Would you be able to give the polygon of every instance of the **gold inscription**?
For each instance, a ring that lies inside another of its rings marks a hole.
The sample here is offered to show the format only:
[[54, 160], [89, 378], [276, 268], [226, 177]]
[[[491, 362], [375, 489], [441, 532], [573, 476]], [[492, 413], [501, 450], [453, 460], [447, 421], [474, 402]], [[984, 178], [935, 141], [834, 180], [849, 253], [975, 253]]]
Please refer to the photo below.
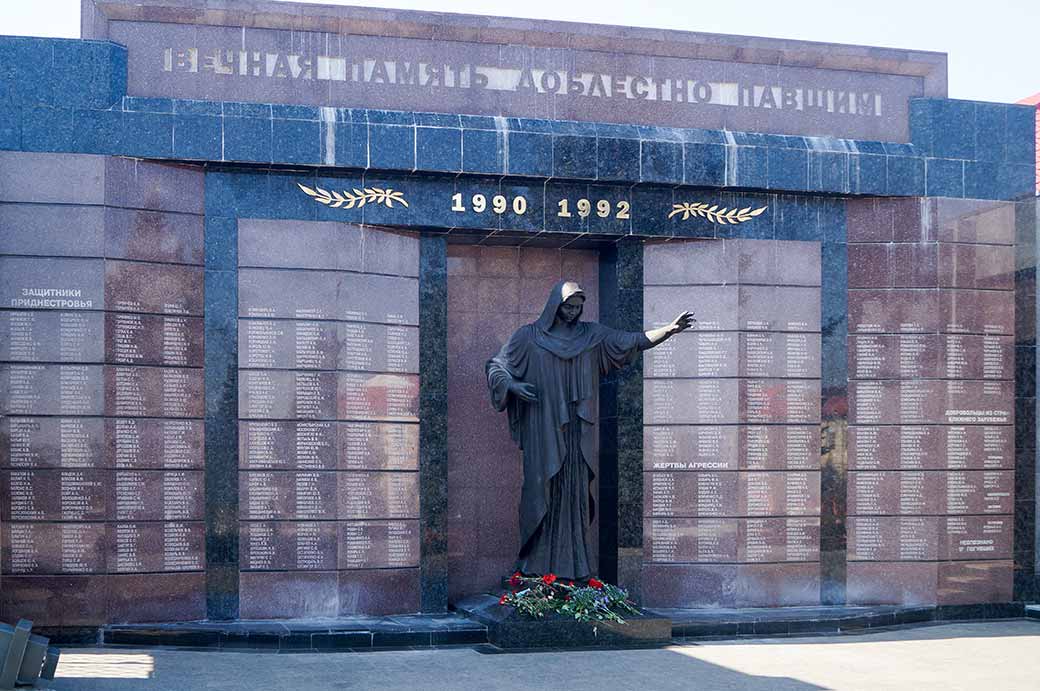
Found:
[[[526, 213], [528, 205], [526, 197], [519, 195], [515, 196], [510, 200], [504, 195], [498, 194], [490, 197], [490, 207], [493, 212], [500, 215], [510, 211], [516, 215], [521, 216]], [[489, 201], [487, 196], [478, 193], [471, 196], [469, 200], [469, 207], [465, 205], [463, 194], [457, 193], [452, 196], [452, 205], [451, 210], [455, 212], [465, 212], [471, 210], [477, 213], [482, 213], [489, 208]]]
[[565, 198], [558, 201], [558, 217], [567, 218], [572, 217], [575, 213], [581, 218], [586, 218], [593, 214], [600, 218], [609, 218], [613, 212], [615, 219], [630, 219], [630, 203], [625, 200], [619, 200], [613, 203], [605, 198], [593, 201], [586, 198], [576, 199], [573, 212], [570, 199]]

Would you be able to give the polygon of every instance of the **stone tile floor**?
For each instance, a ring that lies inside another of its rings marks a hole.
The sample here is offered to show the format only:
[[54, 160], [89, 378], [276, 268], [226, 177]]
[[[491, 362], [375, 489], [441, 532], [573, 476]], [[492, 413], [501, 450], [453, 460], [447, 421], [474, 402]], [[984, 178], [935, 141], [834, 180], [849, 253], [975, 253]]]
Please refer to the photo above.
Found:
[[206, 652], [170, 649], [65, 649], [56, 680], [40, 687], [60, 691], [178, 691], [202, 689], [239, 690], [402, 689], [413, 691], [432, 689], [544, 689], [573, 691], [600, 689], [673, 689], [779, 691], [811, 691], [822, 689], [885, 691], [891, 689], [969, 691], [1035, 691], [1040, 685], [1040, 620], [1012, 620], [945, 624], [852, 635], [730, 640], [643, 650], [484, 654], [472, 647], [410, 649], [381, 652], [275, 654], [268, 652]]

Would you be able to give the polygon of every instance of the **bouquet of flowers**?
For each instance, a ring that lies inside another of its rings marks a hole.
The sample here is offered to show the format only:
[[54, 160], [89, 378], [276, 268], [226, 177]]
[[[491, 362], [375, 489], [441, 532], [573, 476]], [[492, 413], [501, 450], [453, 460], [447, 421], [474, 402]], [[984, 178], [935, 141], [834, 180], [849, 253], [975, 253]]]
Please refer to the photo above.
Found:
[[624, 624], [623, 615], [640, 613], [628, 597], [627, 591], [618, 587], [591, 577], [586, 584], [562, 580], [552, 573], [541, 576], [524, 576], [517, 571], [509, 580], [511, 591], [500, 596], [499, 605], [514, 607], [520, 614], [534, 618], [544, 617], [548, 613], [556, 613], [573, 618], [578, 621], [612, 621]]

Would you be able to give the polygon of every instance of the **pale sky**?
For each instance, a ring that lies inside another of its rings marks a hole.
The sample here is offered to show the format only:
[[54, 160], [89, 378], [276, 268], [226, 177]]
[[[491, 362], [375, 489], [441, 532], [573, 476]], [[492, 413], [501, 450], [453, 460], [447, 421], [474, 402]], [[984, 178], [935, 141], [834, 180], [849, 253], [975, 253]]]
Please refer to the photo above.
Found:
[[[868, 45], [945, 52], [949, 57], [949, 97], [988, 101], [1013, 102], [1040, 91], [1040, 0], [808, 0], [730, 0], [726, 2], [698, 2], [694, 0], [607, 2], [600, 0], [524, 0], [515, 3], [487, 0], [441, 0], [437, 3], [412, 0], [301, 0], [310, 4], [353, 5], [560, 20]], [[79, 0], [0, 0], [0, 34], [66, 37], [79, 37]]]

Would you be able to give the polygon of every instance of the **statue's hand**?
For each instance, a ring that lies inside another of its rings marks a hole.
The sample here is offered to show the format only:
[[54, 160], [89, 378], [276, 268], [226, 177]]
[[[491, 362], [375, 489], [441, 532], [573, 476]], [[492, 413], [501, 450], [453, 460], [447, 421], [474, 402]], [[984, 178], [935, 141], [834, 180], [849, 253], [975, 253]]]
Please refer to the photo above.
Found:
[[514, 381], [510, 385], [509, 389], [511, 393], [526, 402], [537, 402], [538, 399], [537, 390], [531, 383], [519, 382]]
[[694, 317], [692, 312], [688, 311], [684, 311], [674, 319], [670, 325], [672, 334], [677, 333], [687, 330], [692, 327], [693, 323], [697, 321]]

